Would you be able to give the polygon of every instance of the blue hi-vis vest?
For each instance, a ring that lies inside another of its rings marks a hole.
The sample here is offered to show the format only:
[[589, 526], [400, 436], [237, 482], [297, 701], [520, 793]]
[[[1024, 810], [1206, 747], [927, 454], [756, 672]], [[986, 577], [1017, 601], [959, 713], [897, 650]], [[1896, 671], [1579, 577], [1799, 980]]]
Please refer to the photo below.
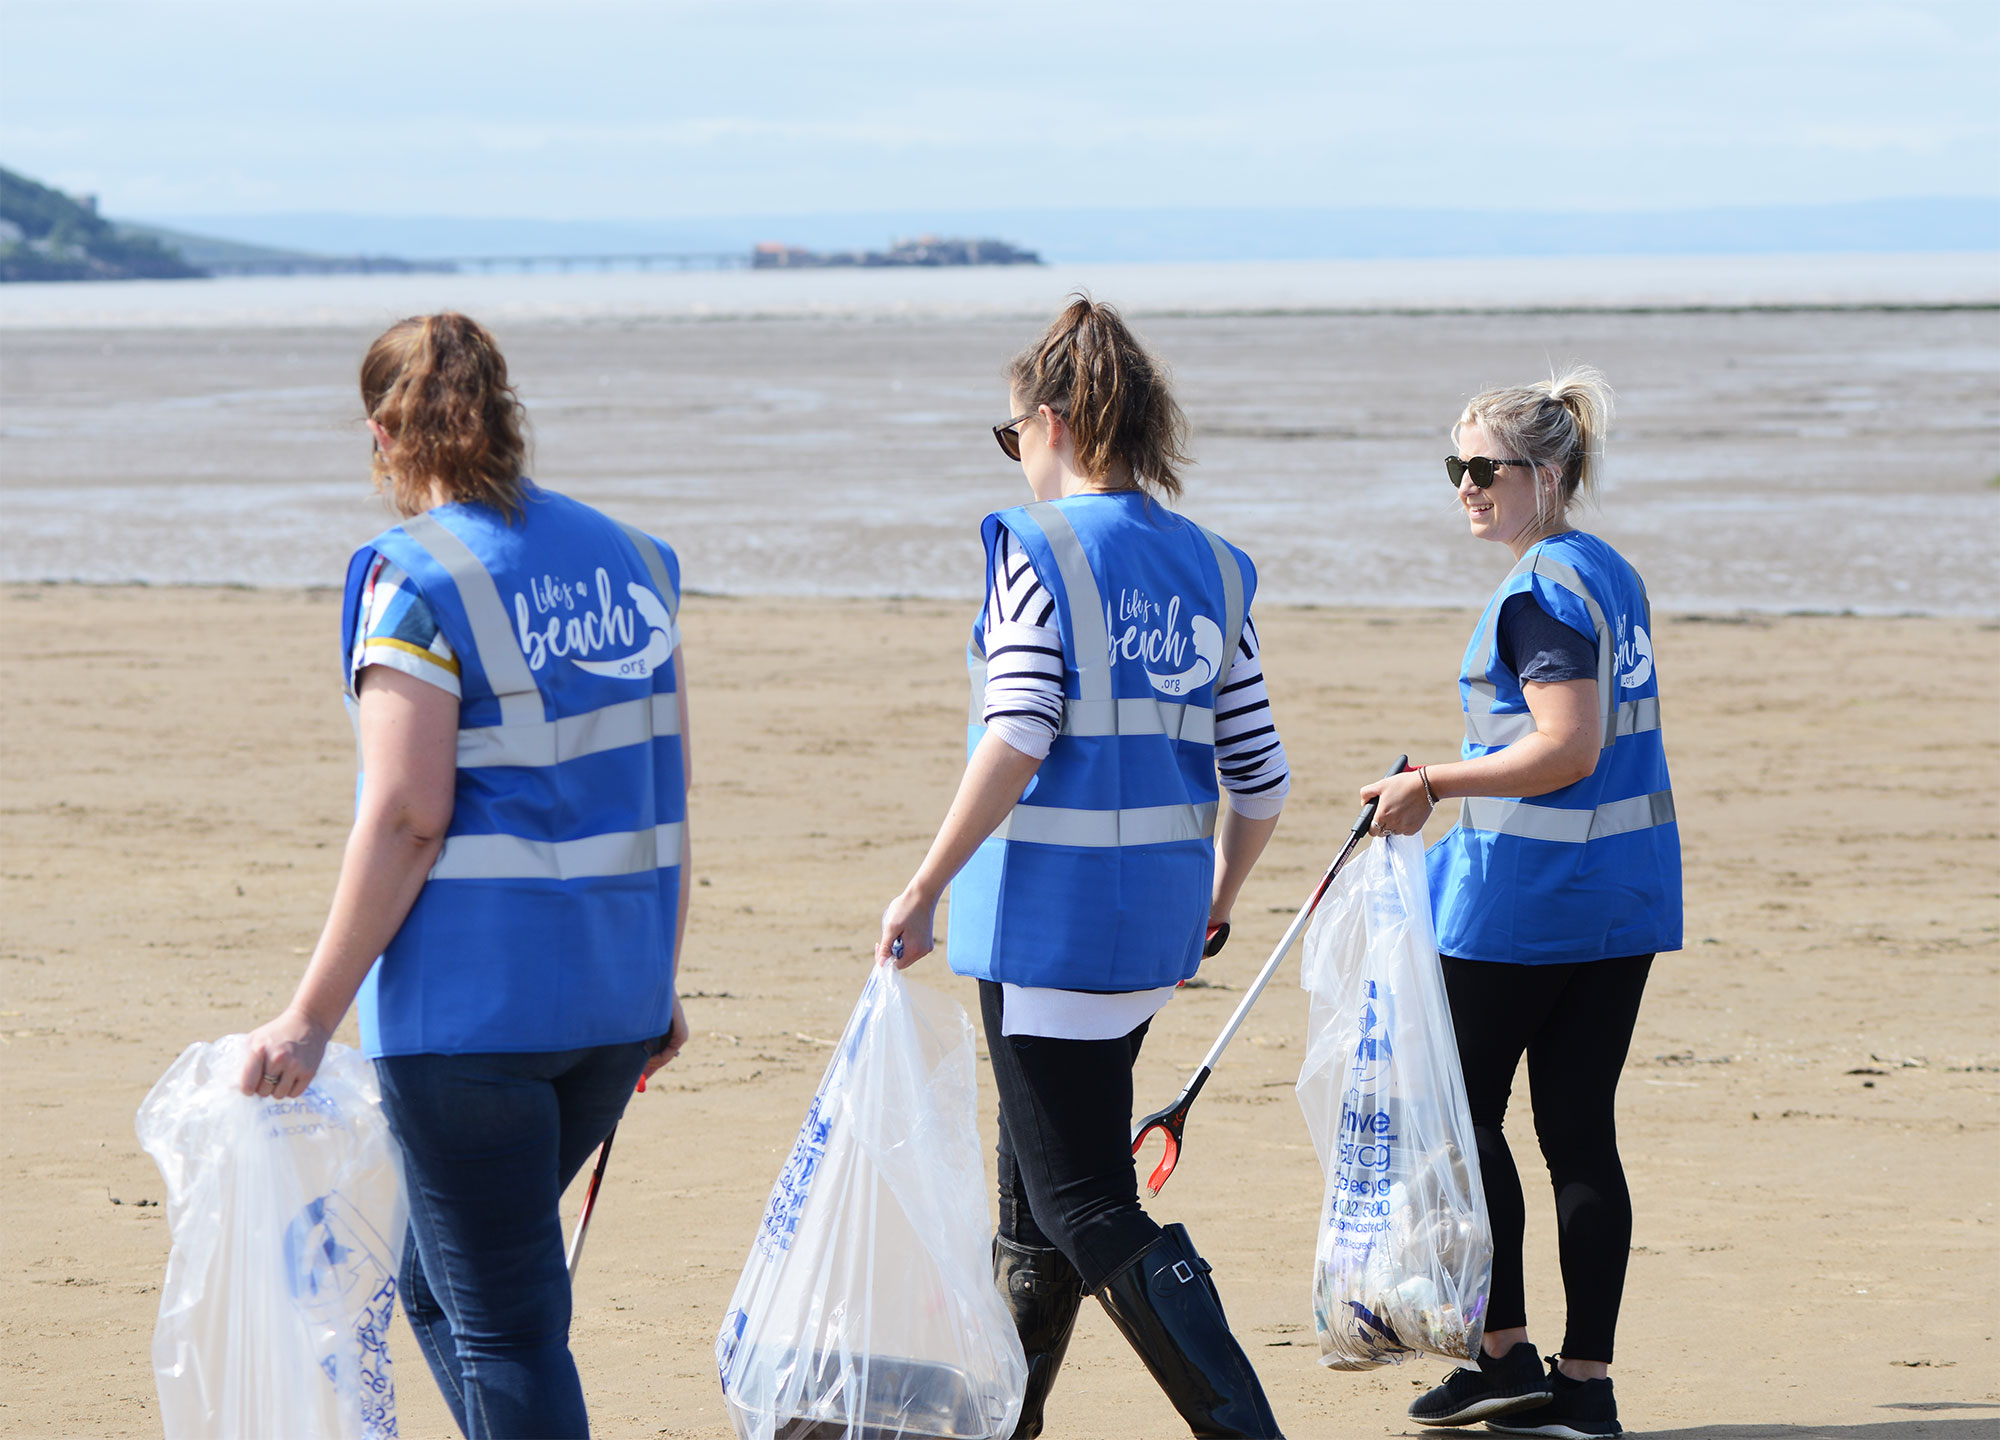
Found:
[[445, 844], [407, 918], [365, 981], [358, 1000], [362, 1038], [368, 1055], [553, 1051], [644, 1039], [666, 1033], [671, 1021], [685, 787], [673, 659], [679, 594], [677, 560], [665, 544], [554, 492], [530, 486], [520, 520], [479, 505], [452, 504], [412, 518], [374, 538], [349, 564], [343, 654], [351, 657], [361, 588], [376, 552], [406, 571], [460, 662], [462, 691], [454, 809]]
[[[1219, 795], [1214, 754], [1214, 695], [1235, 653], [1256, 580], [1250, 559], [1218, 537], [1133, 491], [1032, 504], [987, 517], [983, 527], [990, 588], [995, 549], [1004, 526], [1031, 561], [1052, 596], [1065, 657], [1063, 728], [1021, 800], [952, 882], [946, 949], [952, 970], [961, 974], [1028, 986], [1107, 992], [1170, 986], [1193, 975], [1199, 964], [1213, 881], [1213, 832]], [[984, 734], [985, 606], [967, 651], [971, 685], [968, 755]]]
[[1489, 602], [1467, 648], [1459, 687], [1466, 718], [1465, 759], [1491, 754], [1536, 730], [1519, 680], [1498, 657], [1497, 630], [1501, 608], [1510, 596], [1527, 591], [1546, 613], [1595, 640], [1602, 749], [1592, 775], [1563, 789], [1527, 799], [1465, 798], [1459, 823], [1429, 852], [1429, 871], [1440, 951], [1464, 959], [1534, 964], [1589, 961], [1680, 949], [1682, 942], [1681, 863], [1673, 796], [1663, 746], [1648, 597], [1637, 572], [1602, 539], [1569, 531], [1531, 546]]

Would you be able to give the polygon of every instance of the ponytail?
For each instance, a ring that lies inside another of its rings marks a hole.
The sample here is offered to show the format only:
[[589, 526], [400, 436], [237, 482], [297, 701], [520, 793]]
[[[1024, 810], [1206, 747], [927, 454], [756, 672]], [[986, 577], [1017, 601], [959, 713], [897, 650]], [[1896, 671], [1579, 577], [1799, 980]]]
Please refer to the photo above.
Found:
[[1164, 369], [1149, 355], [1114, 308], [1078, 292], [1037, 343], [1016, 357], [1009, 369], [1010, 386], [1028, 407], [1047, 405], [1071, 428], [1079, 469], [1092, 478], [1106, 477], [1121, 459], [1129, 468], [1137, 484], [1171, 500], [1182, 490], [1179, 467], [1193, 462], [1186, 449], [1187, 427], [1184, 414], [1173, 398]]
[[1549, 398], [1569, 414], [1576, 439], [1564, 469], [1565, 499], [1578, 494], [1595, 497], [1604, 449], [1614, 404], [1613, 392], [1602, 373], [1593, 367], [1577, 365], [1546, 382]]
[[512, 517], [520, 513], [525, 452], [522, 409], [497, 345], [485, 329], [461, 313], [447, 312], [401, 320], [373, 342], [361, 365], [360, 386], [367, 417], [380, 425], [393, 441], [395, 470], [378, 448], [372, 467], [377, 490], [386, 490], [398, 511], [409, 516], [430, 508], [438, 488], [453, 502], [484, 503]]

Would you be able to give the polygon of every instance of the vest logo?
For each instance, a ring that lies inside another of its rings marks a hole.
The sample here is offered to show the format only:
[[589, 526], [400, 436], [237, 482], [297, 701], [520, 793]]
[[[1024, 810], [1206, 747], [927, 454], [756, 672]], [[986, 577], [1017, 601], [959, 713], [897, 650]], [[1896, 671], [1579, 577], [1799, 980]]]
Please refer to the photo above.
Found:
[[[527, 593], [515, 592], [514, 607], [519, 643], [531, 671], [542, 670], [551, 658], [566, 658], [587, 673], [614, 679], [646, 680], [668, 663], [675, 647], [674, 621], [656, 593], [638, 583], [626, 584], [631, 606], [616, 602], [608, 570], [598, 567], [593, 587], [546, 576], [531, 582]], [[601, 659], [581, 658], [603, 650], [625, 650], [629, 653]], [[635, 650], [639, 619], [649, 630], [644, 644]]]
[[1617, 667], [1620, 673], [1620, 688], [1633, 689], [1641, 687], [1651, 678], [1654, 666], [1651, 640], [1643, 626], [1634, 625], [1628, 638], [1621, 639], [1617, 653]]
[[1187, 617], [1188, 633], [1181, 633], [1181, 597], [1173, 595], [1163, 609], [1142, 591], [1121, 589], [1115, 608], [1107, 603], [1106, 618], [1112, 667], [1125, 660], [1141, 663], [1153, 688], [1168, 696], [1186, 696], [1221, 675], [1224, 643], [1220, 628], [1207, 616], [1193, 613]]

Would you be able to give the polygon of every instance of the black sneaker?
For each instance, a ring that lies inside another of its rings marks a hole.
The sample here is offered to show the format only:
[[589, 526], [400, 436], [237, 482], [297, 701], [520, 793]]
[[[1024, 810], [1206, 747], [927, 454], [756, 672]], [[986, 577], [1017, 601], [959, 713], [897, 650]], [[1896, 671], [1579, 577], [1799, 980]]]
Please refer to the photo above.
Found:
[[1523, 1341], [1512, 1347], [1504, 1357], [1494, 1358], [1481, 1351], [1476, 1368], [1455, 1369], [1444, 1382], [1425, 1393], [1409, 1407], [1409, 1416], [1423, 1424], [1433, 1426], [1457, 1426], [1531, 1410], [1549, 1404], [1554, 1392], [1531, 1343]]
[[1487, 1421], [1486, 1429], [1497, 1433], [1549, 1437], [1553, 1440], [1601, 1440], [1622, 1435], [1610, 1378], [1577, 1381], [1561, 1374], [1556, 1367], [1556, 1357], [1550, 1357], [1549, 1381], [1553, 1388], [1553, 1398], [1543, 1407], [1517, 1421]]

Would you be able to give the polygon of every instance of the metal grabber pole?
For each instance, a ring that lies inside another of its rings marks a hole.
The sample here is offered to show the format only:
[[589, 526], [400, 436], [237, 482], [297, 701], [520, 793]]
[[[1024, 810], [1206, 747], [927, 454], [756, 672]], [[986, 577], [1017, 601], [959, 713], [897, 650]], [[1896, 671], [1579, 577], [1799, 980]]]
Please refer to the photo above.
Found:
[[567, 1263], [568, 1274], [573, 1284], [588, 1228], [592, 1217], [615, 1137], [616, 1129], [615, 1123], [598, 1149], [596, 1163], [588, 1184], [575, 1231], [568, 1248]]
[[[1165, 1141], [1164, 1155], [1146, 1183], [1149, 1194], [1157, 1197], [1178, 1163], [1187, 1115], [1225, 1050], [1296, 940], [1305, 928], [1320, 901], [1373, 823], [1378, 801], [1368, 800], [1338, 855], [1291, 924], [1186, 1086], [1172, 1104], [1138, 1120], [1133, 1132], [1132, 1149], [1135, 1158], [1151, 1131], [1162, 1131]], [[1405, 754], [1386, 773], [1387, 777], [1405, 772], [1409, 763]], [[1220, 947], [1211, 937], [1209, 953]]]

